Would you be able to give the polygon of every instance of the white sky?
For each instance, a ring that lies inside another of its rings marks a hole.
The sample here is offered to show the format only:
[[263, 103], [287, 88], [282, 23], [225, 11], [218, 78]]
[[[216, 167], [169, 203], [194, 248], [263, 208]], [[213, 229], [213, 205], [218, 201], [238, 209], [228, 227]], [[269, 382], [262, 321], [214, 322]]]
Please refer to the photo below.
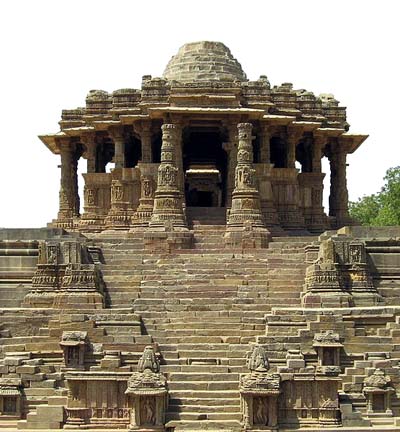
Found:
[[126, 87], [140, 88], [142, 74], [160, 76], [171, 56], [186, 42], [201, 40], [217, 40], [225, 43], [241, 64], [249, 79], [256, 79], [264, 73], [273, 85], [291, 81], [295, 88], [304, 88], [315, 93], [332, 93], [347, 109], [350, 132], [367, 133], [371, 136], [355, 154], [349, 157], [348, 184], [351, 199], [378, 191], [383, 184], [382, 179], [388, 167], [400, 165], [398, 122], [400, 94], [399, 89], [400, 3], [396, 0], [365, 1], [359, 0], [303, 0], [248, 0], [244, 2], [233, 0], [162, 1], [40, 0], [0, 0], [0, 79], [1, 87], [0, 118], [2, 123], [0, 185], [0, 227], [32, 227], [43, 226], [56, 216], [58, 207], [59, 171], [59, 156], [55, 156], [42, 144], [36, 135], [57, 131], [62, 108], [84, 107], [86, 95], [90, 89], [113, 90]]

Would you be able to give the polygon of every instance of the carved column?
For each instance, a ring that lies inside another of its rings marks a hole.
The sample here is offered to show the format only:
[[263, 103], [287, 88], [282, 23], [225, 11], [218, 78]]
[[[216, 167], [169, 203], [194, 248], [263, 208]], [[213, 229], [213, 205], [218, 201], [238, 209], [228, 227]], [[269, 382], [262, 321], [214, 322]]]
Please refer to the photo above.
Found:
[[133, 215], [132, 220], [133, 225], [139, 227], [148, 226], [153, 211], [156, 186], [157, 172], [157, 164], [139, 163], [138, 167], [140, 171], [140, 195], [139, 204], [136, 213]]
[[279, 225], [279, 220], [277, 211], [274, 205], [274, 201], [271, 182], [271, 175], [273, 166], [270, 162], [270, 135], [271, 137], [270, 128], [266, 125], [261, 124], [260, 136], [260, 147], [261, 163], [256, 165], [261, 204], [261, 208], [265, 223], [267, 227], [271, 227]]
[[178, 170], [178, 187], [182, 195], [182, 200], [184, 209], [186, 208], [185, 195], [185, 174], [183, 168], [183, 143], [182, 134], [183, 128], [181, 122], [177, 122], [173, 124], [175, 124], [176, 130], [176, 145], [175, 149], [176, 159], [176, 163]]
[[293, 230], [304, 229], [304, 219], [303, 214], [300, 208], [301, 206], [299, 179], [298, 171], [295, 166], [295, 159], [296, 146], [304, 131], [299, 127], [291, 126], [287, 128], [287, 168], [274, 168], [272, 172], [272, 185], [274, 194], [275, 206], [278, 212], [280, 225], [286, 229]]
[[61, 166], [61, 177], [59, 197], [59, 209], [57, 221], [57, 226], [64, 227], [72, 227], [73, 223], [73, 218], [76, 211], [75, 192], [73, 175], [74, 175], [73, 165], [74, 145], [70, 142], [69, 138], [65, 138], [60, 141], [59, 148], [60, 146]]
[[114, 143], [115, 153], [114, 151], [114, 156], [115, 168], [117, 169], [126, 167], [125, 166], [125, 142], [123, 134], [121, 129], [116, 127], [117, 128], [114, 127], [109, 130], [109, 133]]
[[259, 135], [260, 139], [260, 162], [270, 164], [270, 141], [271, 135], [268, 126], [264, 125], [261, 125], [261, 130]]
[[151, 163], [152, 161], [152, 144], [151, 140], [152, 136], [151, 129], [151, 123], [149, 122], [142, 122], [142, 125], [140, 133], [141, 141], [142, 158], [141, 158], [143, 163]]
[[74, 207], [74, 217], [79, 217], [80, 213], [80, 201], [78, 183], [78, 177], [77, 173], [78, 167], [78, 163], [79, 155], [78, 157], [75, 151], [72, 156], [72, 184]]
[[350, 222], [348, 210], [348, 194], [346, 174], [346, 158], [347, 154], [345, 150], [335, 145], [329, 151], [328, 155], [330, 163], [331, 177], [330, 189], [329, 206], [329, 215], [336, 218], [336, 223], [338, 227]]
[[234, 189], [235, 179], [235, 171], [237, 160], [237, 142], [238, 138], [237, 129], [237, 125], [232, 124], [228, 125], [229, 141], [223, 144], [223, 148], [227, 154], [228, 167], [227, 168], [226, 198], [225, 202], [226, 207], [231, 207], [232, 201], [232, 193]]
[[182, 200], [182, 195], [179, 189], [179, 170], [176, 155], [176, 148], [179, 141], [177, 132], [181, 129], [174, 124], [164, 124], [162, 127], [162, 137], [161, 162], [158, 171], [157, 189], [155, 193], [154, 207], [152, 217], [150, 223], [150, 227], [163, 227], [167, 224], [171, 224], [174, 227], [188, 228], [186, 226]]
[[155, 193], [154, 206], [148, 230], [145, 232], [144, 241], [145, 248], [153, 251], [160, 250], [165, 252], [169, 252], [174, 249], [191, 247], [192, 239], [192, 235], [187, 227], [184, 209], [182, 193], [179, 188], [179, 171], [176, 153], [176, 148], [179, 140], [180, 127], [173, 124], [163, 124], [162, 130], [161, 162], [158, 169], [157, 189]]
[[296, 156], [296, 147], [299, 139], [299, 135], [298, 131], [290, 129], [289, 127], [289, 134], [287, 138], [287, 168], [295, 168]]
[[232, 206], [228, 216], [227, 225], [227, 231], [225, 237], [227, 245], [234, 246], [243, 246], [245, 241], [247, 247], [265, 247], [267, 240], [267, 233], [261, 211], [259, 191], [257, 186], [256, 177], [256, 172], [253, 167], [252, 126], [250, 123], [241, 123], [237, 125], [239, 140], [237, 156], [237, 164], [235, 172], [235, 188], [232, 194]]
[[95, 173], [96, 171], [96, 156], [97, 144], [95, 140], [95, 133], [89, 133], [82, 135], [80, 138], [81, 143], [85, 146], [86, 150], [87, 166], [87, 173]]
[[312, 172], [317, 173], [321, 173], [321, 167], [322, 149], [325, 145], [327, 141], [327, 137], [320, 135], [314, 135], [313, 145], [312, 150]]
[[312, 232], [320, 232], [328, 228], [327, 218], [324, 212], [323, 203], [323, 180], [325, 176], [321, 171], [321, 164], [322, 150], [327, 141], [327, 137], [315, 133], [313, 138], [312, 153], [312, 172], [303, 173], [299, 174], [299, 181], [302, 192], [302, 207], [307, 229]]

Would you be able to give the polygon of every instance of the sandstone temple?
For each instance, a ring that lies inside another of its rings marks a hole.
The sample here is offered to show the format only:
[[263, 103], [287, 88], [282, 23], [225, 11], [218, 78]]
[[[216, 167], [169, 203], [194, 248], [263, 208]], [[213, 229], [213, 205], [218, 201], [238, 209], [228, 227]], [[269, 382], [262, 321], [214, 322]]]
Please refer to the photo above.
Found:
[[[221, 42], [199, 42], [183, 45], [168, 63], [162, 77], [143, 76], [141, 89], [90, 90], [85, 107], [61, 111], [60, 131], [39, 136], [49, 150], [60, 157], [59, 214], [43, 229], [0, 229], [0, 431], [77, 429], [180, 432], [201, 430], [218, 431], [400, 431], [400, 227], [362, 228], [349, 216], [346, 177], [346, 156], [356, 151], [368, 136], [350, 133], [345, 110], [331, 94], [316, 95], [304, 89], [297, 90], [289, 83], [271, 86], [265, 74], [251, 82], [228, 48]], [[324, 177], [329, 176], [329, 210], [324, 209]], [[329, 174], [322, 172], [322, 158], [329, 160]], [[85, 160], [85, 173], [78, 175], [78, 164]]]

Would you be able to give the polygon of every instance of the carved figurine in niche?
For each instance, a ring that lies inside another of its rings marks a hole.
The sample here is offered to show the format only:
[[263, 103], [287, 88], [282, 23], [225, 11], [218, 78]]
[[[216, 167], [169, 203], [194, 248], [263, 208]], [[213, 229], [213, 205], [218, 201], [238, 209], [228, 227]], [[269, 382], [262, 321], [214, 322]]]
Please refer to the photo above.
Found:
[[260, 397], [255, 397], [253, 400], [253, 414], [254, 418], [253, 421], [254, 425], [257, 425], [264, 426], [268, 425], [268, 411], [266, 408], [266, 399], [268, 398]]
[[151, 197], [152, 195], [153, 190], [152, 186], [152, 182], [150, 178], [144, 178], [143, 181], [143, 193], [144, 197]]
[[141, 411], [140, 415], [143, 423], [145, 425], [155, 425], [155, 420], [156, 402], [154, 397], [146, 397], [148, 398], [141, 399]]

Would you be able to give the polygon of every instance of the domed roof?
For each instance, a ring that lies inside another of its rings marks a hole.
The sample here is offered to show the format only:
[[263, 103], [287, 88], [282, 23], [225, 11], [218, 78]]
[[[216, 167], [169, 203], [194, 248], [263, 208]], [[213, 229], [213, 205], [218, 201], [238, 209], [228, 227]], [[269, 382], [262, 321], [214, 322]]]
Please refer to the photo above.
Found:
[[172, 57], [167, 65], [163, 75], [164, 78], [171, 81], [174, 80], [181, 82], [206, 81], [246, 81], [246, 75], [238, 61], [233, 57], [229, 49], [224, 44], [220, 42], [201, 41], [186, 44], [181, 47], [176, 55]]

